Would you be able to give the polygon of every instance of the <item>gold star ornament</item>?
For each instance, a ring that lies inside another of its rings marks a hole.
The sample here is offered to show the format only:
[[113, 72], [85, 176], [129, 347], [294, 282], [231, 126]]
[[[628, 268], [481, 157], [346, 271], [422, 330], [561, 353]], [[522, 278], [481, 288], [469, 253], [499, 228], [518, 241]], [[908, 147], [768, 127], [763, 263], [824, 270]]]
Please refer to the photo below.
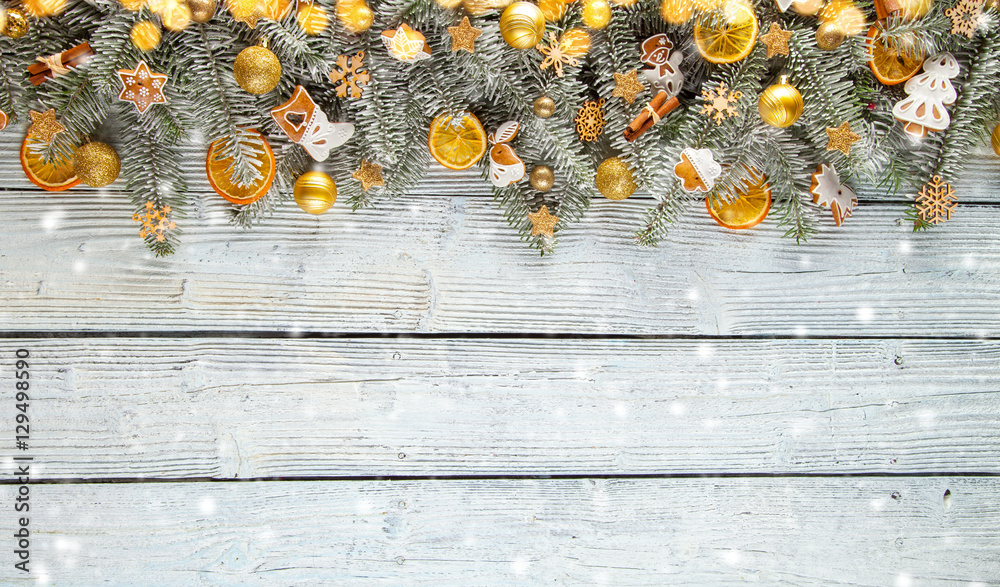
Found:
[[141, 116], [152, 104], [166, 104], [166, 99], [163, 92], [167, 82], [167, 75], [151, 72], [145, 61], [140, 61], [137, 65], [135, 70], [119, 70], [118, 75], [123, 86], [119, 96], [120, 100], [134, 103]]
[[383, 168], [379, 165], [363, 159], [359, 169], [352, 174], [352, 178], [361, 182], [363, 190], [367, 192], [372, 186], [384, 186], [385, 184], [381, 172]]
[[830, 127], [826, 129], [829, 139], [826, 150], [840, 150], [845, 155], [849, 155], [853, 144], [862, 138], [850, 129], [850, 123], [846, 120], [838, 127]]
[[468, 16], [464, 16], [459, 26], [447, 27], [448, 32], [452, 39], [452, 44], [451, 51], [454, 52], [463, 49], [471, 53], [475, 53], [474, 43], [477, 38], [482, 34], [482, 30], [471, 26]]
[[768, 33], [759, 36], [761, 42], [767, 46], [766, 58], [770, 59], [775, 55], [779, 55], [788, 56], [790, 51], [788, 43], [793, 34], [791, 31], [781, 29], [780, 25], [776, 23], [771, 23]]
[[27, 131], [28, 136], [50, 144], [55, 134], [65, 131], [65, 127], [57, 121], [54, 109], [50, 109], [43, 113], [34, 111], [29, 111], [32, 122]]
[[542, 234], [550, 238], [554, 236], [554, 229], [559, 220], [557, 216], [549, 214], [547, 206], [543, 205], [537, 212], [527, 214], [532, 224], [532, 236]]
[[635, 101], [637, 94], [646, 89], [644, 85], [637, 77], [637, 70], [633, 69], [626, 74], [615, 72], [613, 73], [616, 85], [612, 93], [612, 97], [622, 97], [627, 103], [631, 104]]

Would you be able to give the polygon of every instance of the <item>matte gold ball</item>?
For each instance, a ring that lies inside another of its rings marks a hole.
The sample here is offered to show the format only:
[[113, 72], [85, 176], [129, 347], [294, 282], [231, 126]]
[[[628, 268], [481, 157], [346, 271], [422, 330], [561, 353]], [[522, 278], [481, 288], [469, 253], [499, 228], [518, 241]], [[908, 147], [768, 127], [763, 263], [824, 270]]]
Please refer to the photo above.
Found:
[[598, 167], [595, 180], [596, 185], [601, 194], [612, 200], [624, 200], [633, 194], [637, 188], [632, 171], [622, 159], [617, 157], [611, 157], [603, 161]]
[[188, 4], [191, 11], [191, 18], [193, 22], [200, 23], [206, 23], [213, 17], [216, 11], [216, 4], [215, 0], [188, 0]]
[[583, 6], [582, 15], [582, 21], [587, 27], [598, 30], [605, 28], [610, 21], [612, 15], [610, 3], [606, 0], [586, 0]]
[[311, 171], [303, 174], [296, 180], [293, 190], [294, 200], [301, 209], [310, 214], [318, 215], [329, 209], [336, 202], [337, 190], [334, 181], [327, 173]]
[[329, 18], [326, 10], [317, 3], [308, 3], [310, 4], [303, 3], [298, 10], [296, 14], [296, 20], [298, 25], [305, 34], [309, 36], [316, 36], [322, 33], [327, 27], [329, 22]]
[[991, 145], [995, 153], [1000, 157], [1000, 123], [994, 127], [994, 128], [991, 134]]
[[17, 8], [12, 8], [6, 11], [0, 31], [5, 35], [13, 39], [19, 38], [25, 35], [29, 29], [29, 22], [24, 12]]
[[517, 49], [531, 49], [543, 39], [545, 19], [540, 9], [533, 3], [522, 1], [518, 1], [507, 7], [502, 14], [499, 23], [500, 31], [505, 42]]
[[130, 34], [130, 38], [134, 46], [141, 51], [146, 52], [154, 50], [159, 46], [162, 35], [159, 26], [152, 22], [147, 20], [135, 23], [132, 28]]
[[796, 88], [789, 84], [782, 77], [782, 82], [772, 85], [765, 89], [759, 100], [758, 109], [761, 118], [769, 125], [780, 128], [788, 127], [796, 122], [803, 112], [803, 98]]
[[113, 182], [118, 178], [120, 171], [120, 158], [114, 148], [104, 142], [89, 142], [79, 147], [76, 151], [73, 158], [74, 172], [81, 182], [92, 187], [103, 187]]
[[549, 118], [555, 113], [556, 107], [554, 100], [547, 96], [542, 96], [533, 101], [533, 108], [536, 115], [542, 118]]
[[251, 94], [258, 95], [268, 92], [276, 87], [280, 79], [282, 69], [279, 61], [273, 52], [262, 46], [252, 46], [244, 49], [239, 53], [234, 63], [234, 75], [237, 82], [244, 90]]
[[832, 51], [841, 45], [846, 38], [846, 34], [836, 21], [831, 21], [822, 22], [817, 29], [816, 34], [817, 45], [821, 50], [828, 51]]
[[554, 172], [551, 167], [544, 165], [538, 165], [533, 168], [529, 176], [529, 184], [535, 189], [542, 192], [548, 192], [553, 188], [555, 179]]

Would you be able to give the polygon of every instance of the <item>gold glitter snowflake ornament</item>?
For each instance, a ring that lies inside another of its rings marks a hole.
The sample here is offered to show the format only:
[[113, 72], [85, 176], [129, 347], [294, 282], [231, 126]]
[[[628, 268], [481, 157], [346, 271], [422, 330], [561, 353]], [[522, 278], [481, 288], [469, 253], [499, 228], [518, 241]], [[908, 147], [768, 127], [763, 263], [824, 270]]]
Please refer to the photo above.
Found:
[[355, 56], [338, 55], [335, 68], [327, 75], [334, 86], [338, 97], [361, 98], [363, 91], [362, 86], [370, 83], [370, 74], [366, 68], [364, 63], [365, 51], [359, 51]]
[[949, 31], [953, 34], [962, 34], [971, 39], [977, 30], [982, 13], [985, 0], [961, 0], [952, 7], [945, 10], [945, 15], [952, 19], [952, 27]]
[[586, 101], [580, 108], [575, 119], [576, 127], [580, 140], [591, 142], [596, 140], [603, 132], [606, 122], [604, 118], [603, 106], [605, 101], [603, 98], [598, 101]]
[[158, 207], [151, 201], [147, 201], [145, 205], [145, 210], [141, 213], [137, 213], [133, 215], [133, 220], [142, 223], [142, 227], [139, 232], [140, 237], [145, 239], [149, 236], [154, 237], [157, 242], [164, 242], [166, 237], [166, 231], [176, 229], [176, 224], [168, 218], [172, 208], [169, 205]]
[[724, 83], [720, 82], [719, 86], [713, 90], [702, 90], [702, 98], [706, 101], [699, 113], [707, 115], [714, 120], [717, 125], [721, 125], [723, 120], [728, 117], [736, 117], [740, 115], [736, 104], [742, 97], [742, 92], [738, 91], [730, 91], [729, 87]]
[[167, 82], [167, 75], [151, 72], [145, 61], [140, 61], [134, 70], [119, 70], [118, 75], [123, 86], [119, 96], [119, 100], [131, 102], [135, 105], [141, 115], [153, 104], [166, 104], [166, 99], [163, 92]]
[[951, 185], [943, 182], [940, 176], [935, 175], [930, 181], [924, 184], [917, 196], [915, 204], [918, 215], [924, 222], [936, 224], [949, 220], [951, 214], [957, 205], [957, 200], [953, 189]]

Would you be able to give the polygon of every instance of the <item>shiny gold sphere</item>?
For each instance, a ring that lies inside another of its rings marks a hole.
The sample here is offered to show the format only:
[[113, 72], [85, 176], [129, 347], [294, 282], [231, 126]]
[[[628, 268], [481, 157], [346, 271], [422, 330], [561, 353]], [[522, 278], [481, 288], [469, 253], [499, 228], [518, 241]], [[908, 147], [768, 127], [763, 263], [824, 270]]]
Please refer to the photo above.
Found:
[[828, 51], [832, 51], [842, 44], [846, 38], [845, 32], [836, 21], [828, 21], [820, 24], [816, 32], [816, 39], [817, 45], [821, 50]]
[[154, 50], [159, 46], [162, 36], [159, 26], [153, 22], [148, 20], [135, 23], [132, 28], [130, 34], [130, 38], [134, 46], [141, 51], [146, 52]]
[[325, 9], [321, 7], [318, 3], [303, 3], [298, 10], [296, 14], [296, 20], [298, 25], [305, 34], [309, 36], [316, 36], [322, 33], [328, 27], [329, 21], [329, 17]]
[[294, 200], [301, 209], [308, 213], [316, 215], [323, 213], [335, 203], [337, 195], [337, 188], [332, 178], [327, 173], [311, 171], [303, 174], [296, 180], [293, 190]]
[[801, 16], [816, 16], [823, 7], [823, 0], [795, 0], [791, 5], [791, 9], [797, 14]]
[[572, 57], [581, 57], [587, 54], [591, 45], [591, 38], [588, 32], [583, 29], [574, 27], [564, 32], [559, 38], [559, 46], [564, 55]]
[[233, 72], [237, 83], [250, 94], [259, 95], [270, 91], [276, 87], [280, 79], [282, 69], [279, 61], [273, 52], [262, 46], [251, 46], [242, 50], [235, 59]]
[[463, 0], [436, 0], [436, 2], [441, 8], [448, 9], [453, 9], [457, 8], [462, 5]]
[[66, 9], [66, 0], [24, 0], [22, 4], [27, 13], [36, 18], [42, 18], [59, 15]]
[[188, 0], [188, 5], [191, 12], [191, 20], [196, 23], [206, 23], [213, 17], [216, 11], [216, 4], [215, 0]]
[[12, 8], [4, 12], [2, 20], [0, 23], [0, 32], [10, 38], [15, 39], [19, 38], [25, 35], [29, 29], [29, 22], [24, 12], [17, 8]]
[[556, 107], [554, 100], [547, 96], [542, 96], [533, 101], [533, 107], [535, 114], [541, 118], [549, 118], [555, 113]]
[[374, 21], [374, 14], [367, 4], [364, 0], [338, 0], [336, 10], [336, 16], [338, 20], [347, 30], [353, 34], [357, 34], [368, 30], [372, 25]]
[[632, 171], [622, 159], [617, 157], [611, 157], [603, 161], [598, 167], [595, 180], [596, 185], [601, 194], [612, 200], [624, 200], [633, 194], [637, 188]]
[[137, 12], [143, 8], [146, 4], [145, 0], [119, 0], [119, 3], [126, 9], [133, 12]]
[[991, 134], [991, 145], [995, 153], [1000, 157], [1000, 123], [994, 127], [994, 128]]
[[693, 12], [693, 4], [691, 0], [662, 0], [660, 7], [660, 12], [662, 17], [667, 24], [679, 25], [687, 23], [691, 19]]
[[548, 192], [553, 188], [555, 179], [554, 172], [551, 167], [544, 165], [537, 165], [531, 171], [529, 177], [529, 184], [535, 189], [542, 192]]
[[930, 10], [933, 4], [933, 0], [900, 0], [901, 10], [901, 16], [906, 20], [914, 20], [924, 17]]
[[[542, 13], [546, 21], [552, 22], [556, 22], [562, 19], [566, 12], [568, 5], [564, 0], [538, 0], [538, 6]], [[439, 4], [443, 0], [438, 0]]]
[[89, 142], [80, 146], [76, 151], [73, 158], [74, 172], [81, 182], [92, 187], [103, 187], [113, 182], [118, 178], [120, 171], [120, 158], [114, 148], [104, 142]]
[[788, 127], [796, 122], [803, 112], [803, 98], [796, 88], [786, 82], [783, 78], [781, 83], [772, 85], [765, 89], [759, 100], [758, 108], [761, 118], [769, 125], [780, 128]]
[[606, 0], [585, 0], [582, 12], [582, 21], [588, 27], [597, 30], [605, 28], [609, 23], [612, 15], [610, 3]]
[[545, 20], [540, 9], [533, 3], [522, 1], [518, 1], [507, 7], [502, 14], [499, 23], [500, 31], [505, 42], [516, 49], [528, 49], [532, 48], [541, 41], [544, 33]]

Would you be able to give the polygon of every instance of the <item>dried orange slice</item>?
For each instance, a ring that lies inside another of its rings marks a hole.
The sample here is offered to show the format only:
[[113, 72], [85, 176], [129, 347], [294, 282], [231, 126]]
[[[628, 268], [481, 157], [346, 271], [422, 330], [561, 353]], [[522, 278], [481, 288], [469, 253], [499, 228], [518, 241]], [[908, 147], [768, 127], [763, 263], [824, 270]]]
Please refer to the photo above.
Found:
[[483, 126], [474, 114], [466, 112], [459, 117], [455, 117], [449, 114], [441, 114], [431, 122], [428, 140], [428, 144], [431, 155], [443, 166], [449, 169], [458, 170], [469, 168], [481, 159], [487, 148], [486, 134]]
[[735, 188], [736, 198], [727, 202], [720, 198], [706, 197], [706, 206], [711, 217], [721, 226], [731, 229], [745, 229], [757, 226], [767, 215], [772, 204], [771, 189], [764, 175], [751, 170], [754, 181], [742, 180], [743, 188]]
[[719, 9], [700, 16], [694, 28], [694, 39], [699, 52], [704, 59], [712, 63], [720, 64], [731, 63], [741, 60], [749, 54], [753, 47], [759, 31], [758, 21], [752, 6], [740, 0], [726, 0]]
[[259, 136], [262, 152], [253, 158], [254, 165], [259, 171], [261, 176], [249, 184], [243, 184], [233, 181], [229, 169], [233, 162], [232, 157], [215, 160], [215, 154], [217, 149], [222, 146], [227, 139], [221, 139], [213, 142], [210, 146], [206, 160], [206, 170], [209, 182], [215, 191], [225, 199], [235, 204], [243, 205], [251, 203], [262, 197], [270, 188], [275, 175], [275, 159], [273, 153], [266, 140], [257, 130], [251, 131]]
[[41, 150], [46, 143], [36, 139], [24, 138], [20, 152], [20, 161], [25, 174], [30, 181], [42, 189], [48, 191], [64, 191], [77, 185], [81, 182], [75, 175], [72, 158], [68, 156], [60, 156], [49, 163], [45, 163]]
[[[867, 36], [867, 47], [870, 68], [878, 81], [887, 86], [900, 84], [908, 80], [921, 70], [926, 55], [922, 49], [916, 46], [916, 42], [893, 48], [886, 46], [879, 37], [877, 27], [873, 26], [869, 30]], [[908, 38], [903, 36], [904, 41]]]

